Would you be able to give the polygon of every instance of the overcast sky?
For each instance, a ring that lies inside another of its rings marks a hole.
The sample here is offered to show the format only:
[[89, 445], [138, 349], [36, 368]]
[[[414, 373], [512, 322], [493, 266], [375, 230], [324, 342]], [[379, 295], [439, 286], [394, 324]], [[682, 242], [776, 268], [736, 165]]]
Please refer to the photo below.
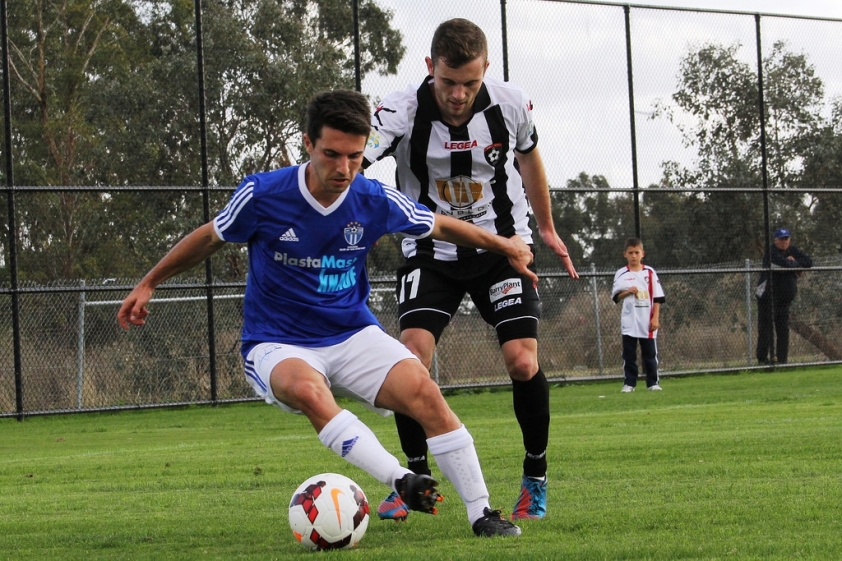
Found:
[[[532, 98], [541, 148], [551, 185], [559, 188], [581, 173], [604, 176], [612, 187], [631, 187], [633, 183], [629, 95], [623, 2], [603, 4], [531, 0], [506, 1], [509, 80], [523, 87]], [[784, 41], [789, 52], [803, 53], [825, 85], [826, 100], [842, 96], [842, 58], [839, 54], [842, 35], [842, 0], [652, 0], [631, 4], [630, 15], [638, 184], [644, 187], [660, 180], [665, 160], [692, 166], [696, 150], [684, 144], [677, 126], [664, 118], [651, 118], [656, 103], [670, 103], [675, 92], [681, 59], [690, 51], [707, 44], [739, 47], [738, 59], [756, 69], [757, 25], [753, 13], [774, 15], [760, 18], [763, 54], [767, 54], [777, 41]], [[388, 93], [420, 82], [426, 71], [424, 64], [433, 30], [440, 22], [453, 17], [466, 17], [484, 29], [489, 39], [489, 76], [503, 78], [500, 0], [473, 0], [467, 3], [450, 0], [377, 0], [380, 5], [394, 12], [393, 23], [402, 33], [407, 51], [395, 77], [368, 76], [363, 83], [363, 92], [378, 100]], [[367, 174], [393, 184], [394, 167], [387, 162], [374, 165]], [[773, 17], [778, 14], [841, 20], [828, 22], [808, 19]], [[659, 7], [687, 8], [691, 10], [664, 10]]]
[[651, 0], [638, 3], [644, 5], [684, 7], [717, 10], [740, 11], [792, 15], [799, 15], [815, 17], [837, 18], [842, 19], [842, 0]]

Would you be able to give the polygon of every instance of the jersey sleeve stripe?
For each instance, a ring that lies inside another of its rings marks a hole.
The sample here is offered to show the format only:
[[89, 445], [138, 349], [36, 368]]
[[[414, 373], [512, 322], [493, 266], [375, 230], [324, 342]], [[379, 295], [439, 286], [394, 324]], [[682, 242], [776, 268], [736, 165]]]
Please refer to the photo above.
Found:
[[429, 229], [433, 228], [435, 220], [432, 212], [428, 210], [425, 212], [418, 208], [418, 206], [401, 193], [394, 189], [386, 187], [384, 191], [387, 197], [391, 200], [415, 223], [426, 225]]
[[253, 193], [254, 183], [250, 181], [244, 188], [234, 195], [226, 206], [217, 217], [216, 221], [220, 231], [224, 231], [236, 217], [240, 210], [251, 200]]

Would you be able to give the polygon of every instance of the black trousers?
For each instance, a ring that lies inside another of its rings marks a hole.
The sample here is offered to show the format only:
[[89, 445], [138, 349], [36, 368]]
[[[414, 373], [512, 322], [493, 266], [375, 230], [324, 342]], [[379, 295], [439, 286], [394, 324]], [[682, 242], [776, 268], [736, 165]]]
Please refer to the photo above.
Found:
[[637, 361], [637, 347], [640, 346], [643, 369], [646, 376], [647, 387], [657, 385], [659, 381], [656, 339], [644, 338], [639, 338], [627, 335], [622, 335], [623, 348], [622, 355], [624, 363], [624, 384], [635, 388], [639, 372]]
[[779, 364], [784, 364], [788, 361], [789, 331], [791, 300], [782, 300], [774, 301], [769, 297], [758, 299], [758, 333], [756, 355], [759, 362], [764, 363], [777, 360]]

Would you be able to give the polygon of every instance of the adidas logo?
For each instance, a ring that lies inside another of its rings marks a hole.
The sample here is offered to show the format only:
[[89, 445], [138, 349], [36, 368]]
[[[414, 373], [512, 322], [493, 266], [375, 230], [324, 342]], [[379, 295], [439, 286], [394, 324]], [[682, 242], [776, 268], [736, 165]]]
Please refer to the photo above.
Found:
[[342, 445], [341, 457], [345, 457], [346, 455], [350, 453], [354, 445], [357, 441], [359, 437], [355, 437], [352, 439], [350, 439], [343, 442]]
[[279, 241], [292, 241], [296, 242], [300, 240], [299, 239], [292, 228], [289, 228], [284, 234], [280, 236]]

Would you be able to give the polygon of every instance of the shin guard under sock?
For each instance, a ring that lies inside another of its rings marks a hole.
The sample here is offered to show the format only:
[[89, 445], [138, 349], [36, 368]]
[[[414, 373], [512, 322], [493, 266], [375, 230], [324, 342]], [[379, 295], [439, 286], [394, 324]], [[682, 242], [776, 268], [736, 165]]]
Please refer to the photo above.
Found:
[[549, 401], [549, 385], [543, 372], [540, 368], [530, 380], [525, 382], [513, 380], [513, 402], [515, 414], [522, 431], [525, 454], [523, 465], [524, 475], [539, 478], [545, 476], [547, 468], [546, 452], [548, 443], [550, 416]]
[[398, 460], [383, 447], [372, 431], [357, 418], [354, 414], [347, 410], [342, 410], [321, 431], [318, 436], [322, 443], [347, 461], [368, 473], [391, 488], [394, 488], [394, 481], [410, 471], [400, 466]]
[[431, 475], [427, 455], [428, 448], [427, 443], [427, 438], [424, 430], [420, 424], [412, 418], [399, 413], [395, 413], [395, 422], [402, 449], [407, 458], [407, 467], [416, 474]]
[[465, 504], [469, 520], [472, 524], [484, 515], [484, 509], [489, 507], [489, 495], [471, 435], [463, 425], [459, 429], [428, 439], [429, 449], [442, 473], [454, 486]]

